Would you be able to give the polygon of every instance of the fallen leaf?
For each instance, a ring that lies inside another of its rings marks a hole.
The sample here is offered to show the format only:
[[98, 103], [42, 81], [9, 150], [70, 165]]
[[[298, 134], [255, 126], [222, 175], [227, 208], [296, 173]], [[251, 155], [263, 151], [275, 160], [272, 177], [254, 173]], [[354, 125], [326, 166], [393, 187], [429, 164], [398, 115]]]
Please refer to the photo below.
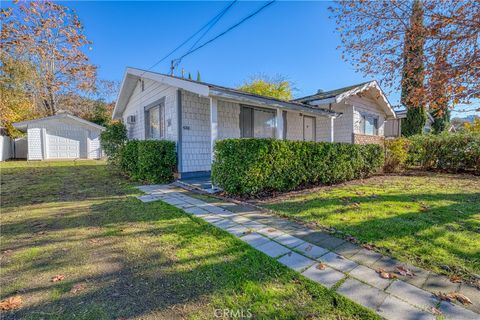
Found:
[[399, 274], [403, 276], [411, 276], [411, 277], [415, 276], [415, 273], [414, 273], [407, 268], [406, 268], [402, 266], [396, 266], [396, 268]]
[[433, 307], [432, 306], [431, 311], [433, 314], [433, 315], [437, 316], [441, 316], [443, 313], [437, 308]]
[[84, 290], [85, 288], [85, 284], [81, 284], [81, 283], [79, 284], [75, 284], [70, 291], [71, 293], [75, 294]]
[[455, 296], [454, 298], [451, 294], [449, 294], [442, 292], [436, 292], [438, 293], [434, 293], [434, 296], [440, 300], [442, 301], [446, 301], [453, 302], [451, 301], [455, 300]]
[[469, 298], [462, 294], [457, 292], [453, 293], [451, 293], [455, 298], [455, 299], [465, 305], [466, 304], [472, 304], [472, 302]]
[[89, 242], [92, 243], [97, 243], [100, 241], [97, 239], [90, 239]]
[[52, 276], [51, 282], [56, 282], [61, 281], [65, 279], [65, 276], [63, 275], [57, 275], [53, 277]]
[[377, 269], [376, 270], [376, 271], [379, 275], [381, 278], [388, 279], [393, 279], [397, 277], [393, 274], [388, 272], [381, 268]]
[[325, 270], [326, 268], [326, 266], [322, 263], [320, 263], [315, 267], [320, 270]]
[[14, 296], [9, 298], [8, 298], [0, 302], [0, 310], [2, 310], [6, 311], [15, 309], [19, 307], [22, 303], [23, 302], [21, 296]]
[[2, 254], [7, 255], [11, 254], [13, 251], [14, 250], [8, 249], [4, 251], [3, 250]]
[[374, 246], [369, 244], [363, 244], [362, 247], [368, 250], [373, 250], [374, 248]]
[[313, 246], [312, 245], [308, 245], [305, 249], [306, 252], [308, 252], [312, 250]]
[[453, 283], [460, 283], [462, 282], [462, 278], [461, 277], [457, 275], [454, 275], [450, 277], [450, 281]]

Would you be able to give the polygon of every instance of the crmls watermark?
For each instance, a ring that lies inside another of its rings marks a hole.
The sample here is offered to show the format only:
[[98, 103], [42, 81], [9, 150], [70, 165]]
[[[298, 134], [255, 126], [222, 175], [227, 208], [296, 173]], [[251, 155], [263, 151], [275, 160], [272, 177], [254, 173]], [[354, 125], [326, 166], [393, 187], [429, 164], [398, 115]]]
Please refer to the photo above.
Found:
[[250, 310], [251, 309], [216, 309], [215, 308], [214, 313], [215, 318], [223, 318], [244, 319], [248, 319], [253, 317], [253, 315]]

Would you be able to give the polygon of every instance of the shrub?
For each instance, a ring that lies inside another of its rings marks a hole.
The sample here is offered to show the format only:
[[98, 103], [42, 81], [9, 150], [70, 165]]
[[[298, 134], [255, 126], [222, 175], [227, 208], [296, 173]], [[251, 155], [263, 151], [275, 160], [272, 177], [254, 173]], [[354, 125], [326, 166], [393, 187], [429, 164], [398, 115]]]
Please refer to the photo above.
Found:
[[383, 163], [383, 151], [381, 146], [375, 145], [359, 145], [335, 143], [325, 143], [263, 139], [228, 139], [217, 142], [215, 148], [215, 160], [212, 166], [212, 181], [228, 193], [238, 195], [256, 195], [264, 192], [292, 190], [302, 185], [315, 184], [330, 184], [368, 176], [382, 167]]
[[408, 158], [409, 152], [410, 141], [406, 138], [396, 138], [398, 139], [385, 140], [385, 157], [384, 172], [397, 172], [405, 169], [406, 162]]
[[132, 179], [144, 181], [151, 183], [168, 183], [173, 181], [176, 164], [176, 158], [175, 143], [171, 141], [159, 140], [149, 140], [145, 141], [131, 140], [126, 143], [121, 149], [120, 156], [120, 166], [123, 172], [130, 176]]
[[124, 125], [120, 122], [117, 122], [107, 126], [105, 131], [102, 132], [100, 138], [101, 146], [103, 150], [107, 156], [109, 162], [115, 165], [118, 165], [120, 160], [119, 157], [120, 152], [123, 146], [127, 140], [127, 131]]
[[410, 138], [411, 143], [408, 156], [408, 164], [420, 167], [426, 170], [439, 170], [451, 172], [470, 171], [480, 175], [480, 134], [464, 132], [462, 133], [444, 133], [437, 135], [417, 135]]

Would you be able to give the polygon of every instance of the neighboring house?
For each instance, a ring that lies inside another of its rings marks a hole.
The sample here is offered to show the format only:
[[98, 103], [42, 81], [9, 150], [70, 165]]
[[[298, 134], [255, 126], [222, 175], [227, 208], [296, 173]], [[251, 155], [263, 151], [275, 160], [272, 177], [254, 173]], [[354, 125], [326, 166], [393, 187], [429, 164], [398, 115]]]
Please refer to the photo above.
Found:
[[101, 126], [72, 115], [63, 111], [53, 116], [15, 123], [12, 125], [19, 130], [27, 133], [27, 145], [28, 150], [27, 155], [27, 160], [64, 159], [98, 159], [102, 157], [102, 153], [100, 145], [100, 134], [105, 128]]
[[[385, 137], [400, 137], [402, 132], [401, 129], [402, 123], [406, 117], [407, 113], [407, 110], [399, 110], [401, 111], [396, 111], [396, 119], [393, 119], [386, 121], [385, 126]], [[434, 121], [433, 117], [427, 112], [427, 119], [424, 127], [423, 130], [424, 133], [428, 133], [432, 130], [431, 128], [432, 124]]]
[[291, 101], [285, 101], [244, 92], [234, 89], [133, 68], [127, 68], [113, 113], [113, 119], [121, 119], [127, 128], [129, 139], [165, 139], [177, 142], [178, 170], [182, 178], [205, 175], [209, 174], [213, 157], [212, 152], [215, 141], [219, 139], [249, 137], [312, 141], [345, 142], [352, 143], [383, 142], [384, 122], [386, 118], [395, 117], [393, 110], [376, 82], [374, 81], [334, 91], [327, 92]]

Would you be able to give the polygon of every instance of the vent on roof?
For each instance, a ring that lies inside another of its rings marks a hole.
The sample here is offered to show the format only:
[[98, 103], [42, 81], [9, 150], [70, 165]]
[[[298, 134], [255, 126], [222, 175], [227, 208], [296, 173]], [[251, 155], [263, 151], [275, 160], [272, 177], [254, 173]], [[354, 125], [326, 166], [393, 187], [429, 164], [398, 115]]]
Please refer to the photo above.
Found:
[[318, 89], [317, 92], [319, 94], [324, 92], [324, 90], [322, 89]]

